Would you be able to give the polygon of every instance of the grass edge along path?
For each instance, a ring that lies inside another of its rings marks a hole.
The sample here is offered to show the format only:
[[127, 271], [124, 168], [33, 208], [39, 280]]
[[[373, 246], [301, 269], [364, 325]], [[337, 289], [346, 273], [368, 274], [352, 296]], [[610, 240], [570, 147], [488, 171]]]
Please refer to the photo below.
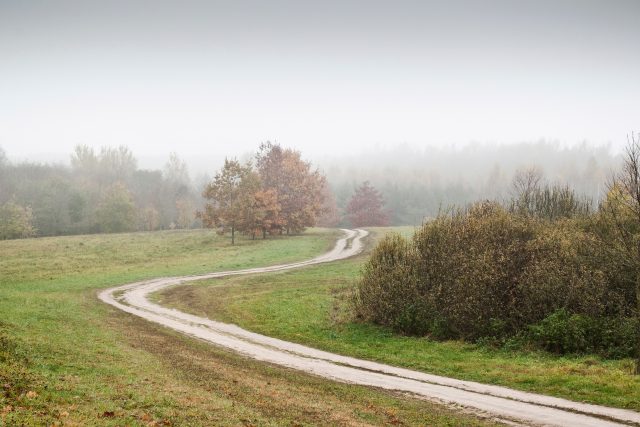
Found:
[[426, 402], [416, 402], [362, 387], [341, 385], [269, 366], [264, 366], [182, 336], [120, 312], [97, 301], [97, 289], [148, 278], [269, 264], [306, 259], [324, 251], [334, 243], [333, 231], [313, 231], [306, 235], [264, 242], [243, 240], [232, 248], [226, 238], [205, 230], [94, 236], [75, 236], [0, 242], [0, 311], [3, 315], [0, 330], [0, 425], [306, 425], [350, 425], [391, 424], [480, 425], [484, 422]]
[[[446, 342], [434, 342], [425, 338], [400, 336], [384, 328], [354, 322], [350, 319], [346, 300], [365, 256], [355, 259], [288, 272], [208, 281], [169, 289], [152, 297], [164, 305], [202, 316], [238, 325], [248, 330], [332, 352], [460, 379], [506, 386], [516, 389], [566, 398], [572, 400], [636, 410], [640, 410], [640, 378], [631, 375], [632, 360], [604, 360], [592, 356], [560, 357], [537, 351], [510, 351], [452, 341]], [[385, 230], [377, 230], [378, 236], [382, 234]], [[406, 235], [409, 230], [401, 229]]]

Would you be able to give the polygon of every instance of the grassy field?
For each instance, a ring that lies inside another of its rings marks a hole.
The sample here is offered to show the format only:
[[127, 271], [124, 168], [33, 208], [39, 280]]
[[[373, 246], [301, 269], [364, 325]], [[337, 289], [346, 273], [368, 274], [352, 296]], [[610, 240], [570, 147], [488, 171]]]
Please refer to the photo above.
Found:
[[273, 264], [309, 258], [326, 250], [333, 242], [335, 233], [315, 229], [301, 236], [255, 241], [241, 239], [235, 247], [211, 231], [197, 230], [112, 235], [47, 238], [0, 242], [0, 425], [370, 425], [388, 424], [423, 425], [478, 425], [488, 423], [432, 404], [366, 388], [335, 383], [245, 359], [118, 311], [98, 301], [96, 295], [98, 289], [151, 277], [195, 273]]
[[[457, 378], [509, 386], [514, 388], [600, 404], [640, 410], [640, 378], [631, 374], [633, 364], [631, 360], [610, 361], [592, 357], [557, 357], [540, 352], [506, 351], [458, 342], [436, 342], [423, 338], [398, 336], [383, 328], [353, 322], [349, 315], [347, 303], [350, 290], [366, 257], [362, 256], [345, 262], [333, 263], [290, 272], [220, 279], [171, 289], [153, 296], [165, 305], [239, 325], [253, 331], [339, 353]], [[408, 235], [412, 230], [404, 227], [400, 232]], [[378, 237], [388, 230], [375, 230]]]

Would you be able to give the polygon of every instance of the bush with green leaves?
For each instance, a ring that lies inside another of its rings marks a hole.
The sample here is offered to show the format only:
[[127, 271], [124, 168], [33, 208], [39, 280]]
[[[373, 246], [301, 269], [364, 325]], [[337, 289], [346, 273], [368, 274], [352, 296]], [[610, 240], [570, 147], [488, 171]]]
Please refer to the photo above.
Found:
[[581, 314], [571, 314], [564, 308], [554, 312], [535, 325], [530, 325], [526, 334], [527, 339], [539, 347], [551, 352], [560, 354], [573, 353], [598, 353], [610, 358], [619, 358], [628, 356], [633, 354], [639, 325], [637, 318], [613, 317], [592, 317]]

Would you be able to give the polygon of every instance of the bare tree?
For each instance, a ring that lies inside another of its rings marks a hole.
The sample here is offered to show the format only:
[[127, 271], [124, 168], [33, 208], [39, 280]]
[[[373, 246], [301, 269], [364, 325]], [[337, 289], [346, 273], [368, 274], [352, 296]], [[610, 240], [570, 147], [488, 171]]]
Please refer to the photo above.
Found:
[[522, 197], [529, 198], [540, 186], [543, 180], [543, 171], [537, 167], [533, 166], [532, 167], [517, 170], [513, 178], [512, 185], [512, 189], [514, 198]]
[[532, 167], [517, 170], [512, 181], [512, 199], [516, 202], [514, 207], [517, 211], [526, 212], [530, 211], [535, 193], [539, 191], [543, 180], [543, 172], [538, 167], [532, 166]]

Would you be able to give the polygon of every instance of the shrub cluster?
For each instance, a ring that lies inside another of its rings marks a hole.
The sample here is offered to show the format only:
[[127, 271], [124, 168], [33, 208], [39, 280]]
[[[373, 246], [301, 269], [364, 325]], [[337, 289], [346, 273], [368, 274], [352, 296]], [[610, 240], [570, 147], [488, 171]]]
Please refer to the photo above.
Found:
[[606, 230], [606, 218], [598, 214], [588, 214], [587, 209], [573, 204], [566, 205], [577, 215], [563, 215], [562, 211], [544, 202], [542, 215], [534, 215], [536, 209], [519, 210], [484, 201], [466, 209], [443, 214], [425, 224], [410, 241], [398, 235], [389, 235], [378, 244], [364, 268], [354, 295], [355, 312], [361, 319], [390, 327], [401, 333], [430, 336], [439, 339], [489, 340], [503, 342], [515, 337], [556, 353], [596, 352], [611, 357], [632, 356], [638, 336], [635, 293], [637, 267], [607, 245], [602, 244], [602, 230]]

